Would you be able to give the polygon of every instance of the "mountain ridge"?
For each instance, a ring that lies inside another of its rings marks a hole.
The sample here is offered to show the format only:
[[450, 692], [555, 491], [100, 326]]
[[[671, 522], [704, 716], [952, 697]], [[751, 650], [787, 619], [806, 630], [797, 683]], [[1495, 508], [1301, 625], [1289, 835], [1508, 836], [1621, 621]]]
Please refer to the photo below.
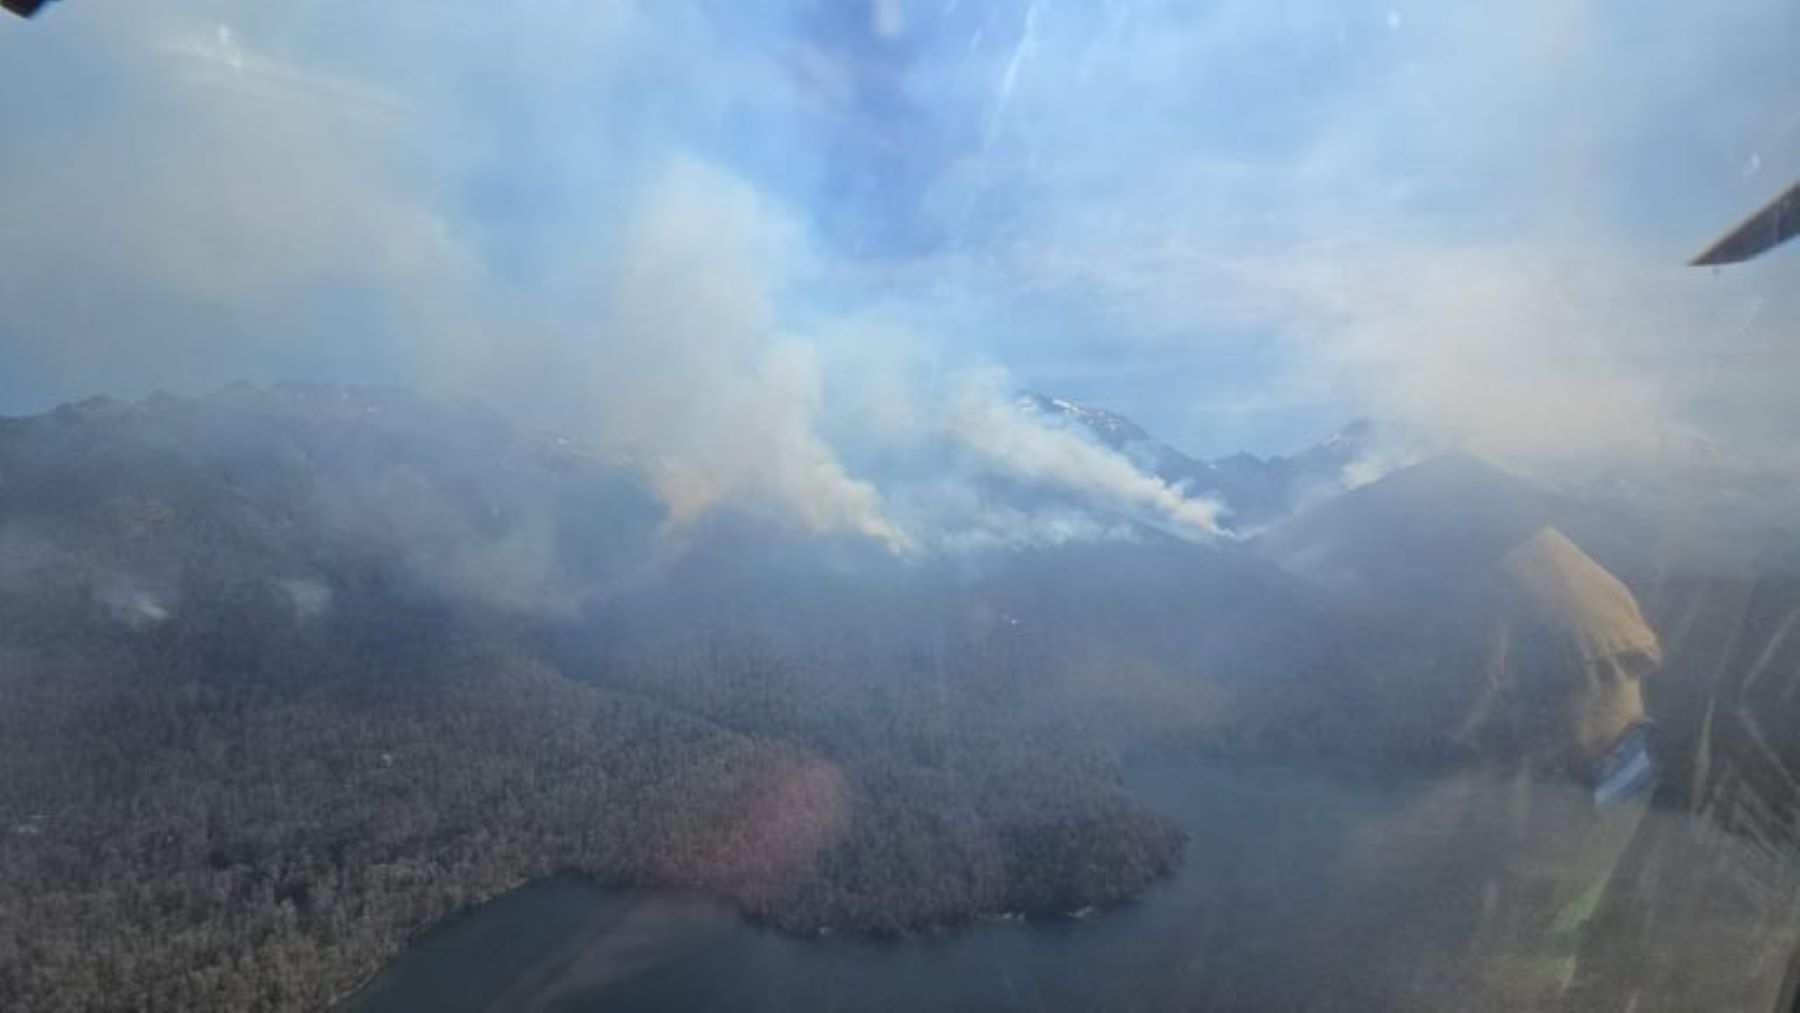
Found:
[[1126, 902], [1178, 864], [1183, 836], [1121, 787], [1127, 758], [1172, 753], [1447, 761], [1458, 755], [1447, 730], [1477, 682], [1442, 678], [1464, 650], [1407, 616], [1373, 610], [1268, 547], [1307, 529], [1335, 546], [1367, 523], [1355, 505], [1419, 484], [1403, 471], [1295, 514], [1258, 539], [1194, 542], [1156, 533], [900, 559], [864, 538], [821, 538], [753, 511], [719, 511], [672, 537], [654, 492], [634, 468], [481, 410], [386, 388], [236, 386], [206, 397], [84, 402], [0, 424], [0, 693], [0, 827], [30, 827], [0, 836], [0, 905], [27, 913], [0, 930], [0, 1006], [121, 1005], [98, 981], [134, 981], [133, 995], [170, 1007], [309, 1008], [361, 978], [422, 926], [523, 879], [571, 869], [613, 885], [701, 889], [780, 930], [904, 934], [1010, 911], [1054, 912]]
[[1369, 419], [1355, 419], [1326, 439], [1289, 454], [1263, 456], [1240, 452], [1213, 459], [1196, 458], [1157, 438], [1125, 415], [1030, 391], [1020, 391], [1015, 400], [1021, 412], [1078, 429], [1155, 476], [1197, 498], [1218, 500], [1226, 507], [1226, 525], [1232, 533], [1241, 535], [1260, 530], [1307, 506], [1376, 477], [1393, 465], [1407, 463], [1417, 452], [1409, 449], [1391, 462], [1373, 460], [1379, 448], [1395, 440]]

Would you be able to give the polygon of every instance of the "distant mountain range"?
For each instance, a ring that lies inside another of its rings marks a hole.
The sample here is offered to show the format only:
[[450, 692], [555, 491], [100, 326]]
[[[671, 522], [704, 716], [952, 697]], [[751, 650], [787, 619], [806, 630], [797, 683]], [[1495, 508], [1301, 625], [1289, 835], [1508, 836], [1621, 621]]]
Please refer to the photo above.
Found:
[[1084, 430], [1100, 443], [1124, 455], [1140, 467], [1197, 497], [1217, 500], [1226, 506], [1225, 524], [1240, 534], [1258, 531], [1310, 505], [1367, 482], [1420, 456], [1415, 439], [1402, 446], [1397, 434], [1383, 432], [1367, 420], [1354, 421], [1328, 439], [1290, 455], [1261, 457], [1243, 452], [1211, 461], [1192, 457], [1162, 441], [1125, 416], [1066, 399], [1022, 391], [1015, 400], [1022, 411]]

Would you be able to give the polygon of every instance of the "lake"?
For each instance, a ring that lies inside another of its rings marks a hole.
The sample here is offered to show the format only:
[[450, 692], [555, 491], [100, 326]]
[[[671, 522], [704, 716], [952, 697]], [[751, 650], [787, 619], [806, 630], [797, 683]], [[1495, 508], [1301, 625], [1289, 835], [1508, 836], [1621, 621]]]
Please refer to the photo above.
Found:
[[[1191, 834], [1182, 871], [1129, 905], [1077, 919], [982, 924], [962, 931], [895, 942], [840, 938], [798, 939], [744, 924], [730, 910], [701, 898], [613, 891], [570, 877], [529, 884], [428, 932], [344, 1005], [350, 1013], [481, 1010], [622, 1011], [1364, 1009], [1498, 1009], [1541, 1004], [1573, 969], [1570, 929], [1592, 905], [1607, 869], [1645, 818], [1671, 839], [1701, 841], [1677, 816], [1638, 807], [1595, 818], [1583, 790], [1495, 779], [1349, 774], [1273, 766], [1189, 763], [1135, 770], [1129, 783], [1142, 798], [1180, 820]], [[1748, 1008], [1772, 1009], [1782, 968], [1729, 964], [1730, 953], [1706, 953], [1705, 966], [1729, 966], [1734, 999]], [[1688, 947], [1736, 948], [1776, 930], [1726, 911]], [[1785, 860], [1767, 874], [1790, 890], [1800, 879]], [[1738, 846], [1706, 837], [1707, 855]]]

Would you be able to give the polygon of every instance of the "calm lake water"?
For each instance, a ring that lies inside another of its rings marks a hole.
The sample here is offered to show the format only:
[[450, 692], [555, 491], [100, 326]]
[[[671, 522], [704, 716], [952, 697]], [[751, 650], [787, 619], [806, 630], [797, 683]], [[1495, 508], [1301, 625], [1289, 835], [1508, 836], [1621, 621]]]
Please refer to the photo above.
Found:
[[[693, 898], [615, 892], [570, 878], [530, 884], [428, 933], [345, 1005], [353, 1013], [452, 1013], [459, 1010], [658, 1011], [932, 1010], [1435, 1009], [1515, 1008], [1563, 967], [1538, 944], [1542, 929], [1596, 878], [1580, 852], [1617, 854], [1639, 819], [1675, 819], [1660, 813], [1618, 813], [1597, 825], [1581, 790], [1536, 787], [1525, 802], [1516, 783], [1343, 775], [1278, 767], [1188, 764], [1135, 771], [1130, 784], [1145, 800], [1182, 821], [1191, 835], [1182, 872], [1130, 905], [1077, 920], [989, 924], [941, 936], [893, 942], [830, 938], [801, 940], [747, 926], [719, 905]], [[1534, 926], [1526, 953], [1504, 950], [1523, 909]], [[1745, 994], [1774, 996], [1780, 974]]]

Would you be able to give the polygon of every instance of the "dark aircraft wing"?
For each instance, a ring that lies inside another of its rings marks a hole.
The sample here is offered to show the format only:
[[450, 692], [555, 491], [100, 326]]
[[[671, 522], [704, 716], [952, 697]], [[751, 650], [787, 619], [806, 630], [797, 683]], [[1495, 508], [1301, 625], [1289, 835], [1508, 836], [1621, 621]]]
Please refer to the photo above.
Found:
[[1800, 233], [1800, 184], [1796, 184], [1719, 240], [1690, 263], [1696, 266], [1709, 266], [1741, 262], [1756, 257]]
[[30, 17], [51, 0], [0, 0], [0, 6], [17, 15], [24, 17]]

